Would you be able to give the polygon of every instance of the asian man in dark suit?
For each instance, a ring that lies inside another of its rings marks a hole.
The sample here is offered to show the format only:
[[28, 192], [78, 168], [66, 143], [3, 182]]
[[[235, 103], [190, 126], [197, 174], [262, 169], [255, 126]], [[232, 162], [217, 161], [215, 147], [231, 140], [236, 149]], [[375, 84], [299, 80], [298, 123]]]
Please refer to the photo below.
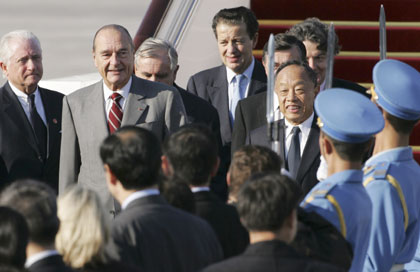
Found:
[[211, 178], [217, 173], [219, 163], [217, 143], [216, 139], [208, 128], [201, 125], [193, 125], [183, 126], [179, 131], [171, 135], [164, 145], [164, 154], [162, 157], [162, 169], [165, 175], [173, 182], [183, 182], [189, 185], [194, 196], [195, 202], [195, 214], [206, 220], [212, 226], [218, 237], [223, 249], [225, 259], [242, 253], [249, 243], [248, 234], [241, 224], [235, 207], [224, 203], [211, 192], [209, 187]]
[[64, 264], [62, 257], [55, 249], [55, 237], [59, 229], [60, 223], [57, 214], [56, 193], [45, 183], [32, 180], [20, 180], [11, 184], [3, 190], [0, 196], [0, 205], [9, 207], [22, 214], [28, 224], [29, 234], [29, 242], [26, 249], [27, 257], [25, 266], [29, 272], [71, 272], [73, 270]]
[[222, 153], [226, 160], [227, 165], [221, 165], [227, 169], [230, 160], [230, 149], [236, 104], [239, 100], [264, 91], [266, 87], [266, 76], [262, 64], [253, 58], [252, 51], [256, 44], [258, 39], [258, 22], [253, 12], [247, 8], [242, 7], [227, 9], [222, 9], [214, 16], [212, 26], [217, 42], [220, 55], [223, 65], [199, 72], [191, 77], [188, 83], [187, 90], [210, 102], [218, 110], [220, 121], [220, 128], [223, 147]]
[[60, 193], [73, 184], [77, 183], [87, 187], [98, 193], [107, 210], [113, 217], [119, 210], [118, 203], [114, 202], [107, 189], [101, 161], [99, 156], [100, 142], [121, 126], [130, 125], [135, 125], [146, 128], [154, 132], [161, 141], [185, 123], [185, 110], [179, 93], [172, 87], [133, 76], [134, 68], [134, 46], [128, 31], [120, 25], [106, 25], [99, 29], [95, 35], [93, 43], [93, 56], [95, 64], [103, 80], [95, 84], [77, 91], [65, 97], [63, 101], [63, 127], [60, 164], [59, 185]]
[[[320, 163], [319, 136], [319, 128], [316, 123], [317, 118], [314, 112], [313, 105], [315, 97], [318, 91], [316, 73], [310, 68], [306, 62], [293, 61], [289, 61], [282, 64], [276, 72], [275, 89], [277, 96], [280, 110], [284, 118], [277, 121], [274, 127], [278, 127], [279, 131], [279, 145], [280, 149], [279, 154], [284, 163], [284, 167], [289, 171], [291, 175], [301, 186], [305, 195], [318, 182], [316, 175], [317, 170]], [[271, 147], [270, 143], [267, 136], [267, 124], [251, 131], [246, 141], [247, 144], [260, 145]]]
[[160, 194], [157, 185], [159, 179], [161, 164], [161, 149], [159, 141], [155, 135], [146, 129], [128, 126], [122, 128], [105, 139], [101, 146], [100, 155], [104, 165], [107, 184], [112, 195], [118, 200], [122, 207], [122, 212], [115, 218], [112, 228], [112, 235], [120, 261], [137, 266], [142, 271], [163, 271], [168, 272], [175, 271], [193, 272], [222, 259], [222, 251], [218, 240], [214, 232], [208, 224], [200, 218], [169, 205]]
[[37, 37], [31, 32], [24, 30], [18, 30], [4, 35], [0, 41], [0, 66], [8, 81], [0, 90], [0, 186], [17, 179], [24, 178], [35, 178], [43, 181], [50, 185], [54, 190], [58, 191], [58, 166], [60, 147], [60, 142], [62, 99], [62, 94], [39, 87], [38, 83], [42, 77], [43, 73], [41, 45]]
[[301, 193], [299, 186], [292, 180], [286, 176], [282, 176], [277, 173], [265, 173], [255, 175], [248, 180], [240, 190], [238, 196], [237, 206], [240, 217], [244, 225], [249, 231], [250, 241], [251, 243], [243, 254], [210, 266], [203, 270], [203, 272], [222, 272], [226, 271], [231, 272], [254, 272], [258, 271], [273, 272], [282, 271], [286, 272], [291, 271], [345, 271], [331, 265], [313, 260], [303, 256], [296, 252], [290, 244], [294, 239], [296, 235], [298, 222], [297, 219], [297, 208]]

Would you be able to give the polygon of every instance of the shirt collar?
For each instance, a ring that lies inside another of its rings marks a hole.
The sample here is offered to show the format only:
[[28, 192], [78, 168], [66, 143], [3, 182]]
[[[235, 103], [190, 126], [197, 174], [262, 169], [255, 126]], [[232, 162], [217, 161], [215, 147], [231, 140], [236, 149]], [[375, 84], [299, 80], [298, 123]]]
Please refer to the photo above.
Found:
[[40, 252], [33, 255], [27, 258], [25, 264], [25, 268], [27, 268], [31, 266], [35, 263], [41, 260], [51, 256], [59, 255], [59, 253], [55, 250], [47, 250]]
[[[248, 67], [242, 74], [243, 75], [245, 75], [247, 79], [251, 79], [255, 64], [255, 60], [253, 56], [251, 64]], [[235, 72], [230, 69], [231, 68], [226, 67], [227, 73], [228, 84], [230, 84], [235, 76], [237, 75]]]
[[346, 170], [335, 173], [330, 176], [326, 179], [325, 178], [325, 182], [329, 182], [334, 184], [353, 183], [362, 183], [363, 179], [363, 170], [350, 169]]
[[413, 156], [411, 147], [407, 146], [405, 147], [398, 147], [383, 151], [374, 155], [365, 162], [365, 166], [373, 165], [378, 162], [385, 161], [394, 161], [402, 159], [412, 159]]
[[130, 89], [132, 81], [132, 77], [131, 76], [129, 80], [124, 87], [118, 90], [114, 91], [113, 91], [110, 89], [108, 87], [103, 80], [103, 84], [104, 96], [105, 100], [109, 99], [110, 96], [115, 92], [119, 93], [125, 100], [128, 96]]
[[[310, 117], [300, 124], [298, 126], [303, 134], [308, 135], [312, 126], [312, 124], [314, 117], [314, 113], [312, 113]], [[294, 126], [290, 123], [288, 122], [287, 118], [284, 118], [286, 127], [286, 132], [285, 136], [287, 137], [291, 132]]]
[[123, 201], [121, 207], [123, 211], [131, 202], [132, 202], [137, 199], [153, 195], [159, 195], [160, 193], [158, 189], [152, 188], [150, 189], [146, 189], [138, 191], [135, 192], [131, 194]]
[[191, 191], [194, 193], [206, 191], [210, 191], [210, 188], [208, 186], [204, 186], [200, 187], [196, 186], [198, 187], [193, 187], [192, 186]]
[[[18, 98], [23, 99], [25, 101], [29, 103], [29, 95], [20, 90], [16, 87], [9, 81], [9, 84], [12, 90]], [[39, 94], [38, 85], [36, 89], [33, 93], [35, 96], [35, 97], [39, 96]]]

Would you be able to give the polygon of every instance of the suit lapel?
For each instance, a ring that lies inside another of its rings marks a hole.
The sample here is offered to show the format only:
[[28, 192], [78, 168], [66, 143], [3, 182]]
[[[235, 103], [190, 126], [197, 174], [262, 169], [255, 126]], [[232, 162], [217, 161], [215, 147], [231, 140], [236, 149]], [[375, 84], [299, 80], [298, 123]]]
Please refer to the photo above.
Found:
[[266, 82], [267, 80], [266, 75], [264, 69], [262, 65], [259, 61], [255, 60], [254, 68], [251, 79], [248, 93], [248, 97], [255, 94], [265, 91], [266, 91]]
[[121, 126], [128, 125], [132, 125], [137, 124], [139, 120], [143, 113], [147, 111], [148, 106], [144, 100], [147, 96], [147, 91], [142, 81], [138, 80], [133, 76], [129, 94], [126, 103], [125, 107]]
[[46, 118], [47, 126], [47, 138], [47, 158], [49, 157], [51, 148], [55, 143], [56, 142], [60, 132], [59, 133], [60, 127], [60, 120], [57, 119], [61, 117], [57, 114], [59, 113], [54, 112], [52, 103], [54, 101], [50, 101], [46, 91], [43, 89], [39, 87], [38, 89], [41, 95], [41, 97], [43, 105]]
[[298, 172], [296, 179], [297, 180], [301, 180], [302, 178], [310, 168], [314, 161], [320, 157], [319, 140], [319, 128], [316, 123], [317, 119], [317, 115], [314, 115], [314, 117], [309, 135], [308, 139], [305, 145], [304, 151], [302, 157], [299, 167]]
[[13, 92], [8, 82], [4, 86], [2, 94], [4, 102], [4, 112], [6, 113], [16, 126], [17, 128], [21, 130], [22, 134], [26, 136], [28, 142], [33, 148], [37, 152], [38, 156], [40, 153], [32, 127], [22, 107], [20, 102], [16, 96]]
[[220, 66], [219, 71], [219, 75], [216, 77], [219, 81], [215, 81], [213, 85], [207, 87], [210, 99], [212, 105], [217, 108], [219, 115], [222, 138], [225, 142], [230, 142], [231, 140], [232, 129], [230, 123], [229, 113], [228, 92], [228, 86], [226, 70], [225, 66]]
[[103, 81], [101, 80], [93, 86], [92, 90], [89, 94], [84, 101], [83, 110], [86, 120], [86, 128], [90, 130], [92, 134], [93, 139], [104, 139], [109, 133], [107, 121], [106, 116], [105, 103], [103, 91]]

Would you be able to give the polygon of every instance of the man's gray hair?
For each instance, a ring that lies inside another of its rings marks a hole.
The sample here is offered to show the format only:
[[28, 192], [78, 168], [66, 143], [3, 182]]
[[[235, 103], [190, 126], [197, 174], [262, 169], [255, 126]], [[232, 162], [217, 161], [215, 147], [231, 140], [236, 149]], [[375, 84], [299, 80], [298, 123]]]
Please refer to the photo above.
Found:
[[28, 40], [32, 41], [38, 46], [42, 53], [41, 45], [39, 39], [31, 32], [27, 30], [15, 30], [4, 35], [0, 40], [0, 62], [6, 63], [6, 65], [8, 65], [11, 55], [12, 57], [13, 52], [10, 47], [10, 41], [15, 39]]
[[171, 71], [175, 70], [178, 64], [178, 55], [175, 49], [168, 41], [157, 38], [147, 38], [141, 45], [138, 49], [135, 54], [135, 62], [137, 66], [139, 58], [156, 58], [160, 56], [159, 52], [166, 51], [170, 61], [170, 67]]

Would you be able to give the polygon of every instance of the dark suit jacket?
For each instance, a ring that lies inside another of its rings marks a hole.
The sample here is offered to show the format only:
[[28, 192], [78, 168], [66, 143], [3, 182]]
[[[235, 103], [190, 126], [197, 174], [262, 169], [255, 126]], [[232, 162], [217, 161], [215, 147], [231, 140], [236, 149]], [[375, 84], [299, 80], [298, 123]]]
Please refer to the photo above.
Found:
[[203, 272], [254, 272], [258, 272], [262, 271], [267, 272], [278, 272], [313, 271], [322, 272], [345, 271], [328, 264], [322, 263], [300, 256], [293, 248], [278, 240], [273, 240], [256, 243], [249, 245], [245, 252], [241, 255], [234, 257], [206, 268]]
[[[220, 120], [220, 128], [223, 146], [227, 148], [229, 152], [228, 154], [230, 157], [230, 146], [232, 133], [232, 129], [230, 124], [229, 111], [228, 88], [226, 69], [227, 68], [223, 65], [202, 71], [192, 76], [188, 81], [187, 90], [192, 93], [210, 102], [218, 111]], [[259, 61], [255, 60], [255, 64], [248, 92], [248, 97], [266, 90], [266, 80], [267, 80], [264, 68]]]
[[46, 160], [42, 160], [33, 129], [18, 99], [10, 87], [8, 82], [0, 90], [0, 184], [23, 178], [32, 178], [45, 181], [53, 188], [57, 191], [58, 187], [58, 172], [61, 136], [61, 116], [63, 95], [57, 92], [45, 89], [39, 87], [47, 122], [48, 140], [48, 152]]
[[[317, 124], [317, 117], [315, 114], [312, 125], [302, 156], [298, 170], [296, 180], [301, 186], [304, 195], [306, 195], [318, 182], [316, 175], [320, 162], [319, 136], [320, 130]], [[250, 132], [250, 137], [246, 140], [246, 144], [259, 145], [271, 148], [271, 144], [268, 140], [267, 133], [267, 125], [265, 125]], [[280, 156], [284, 165], [285, 160], [284, 131], [285, 128], [284, 119], [277, 121], [279, 129]]]
[[31, 265], [28, 269], [29, 272], [72, 272], [75, 270], [73, 270], [69, 267], [65, 265], [60, 255], [54, 255], [40, 260]]
[[120, 262], [137, 266], [142, 271], [146, 271], [151, 272], [156, 271], [169, 272], [174, 271], [193, 272], [222, 259], [222, 251], [216, 235], [207, 222], [193, 215], [170, 206], [160, 195], [154, 195], [137, 199], [130, 203], [116, 218], [113, 223], [112, 234], [118, 253]]
[[[237, 107], [235, 113], [235, 120], [232, 137], [232, 146], [231, 150], [232, 154], [242, 146], [245, 144], [245, 141], [251, 131], [262, 126], [267, 123], [266, 114], [266, 92], [264, 92], [244, 99], [238, 102]], [[368, 97], [369, 97], [364, 87], [352, 82], [345, 80], [334, 78], [333, 81], [333, 87], [345, 88], [348, 89], [353, 90]]]
[[224, 254], [224, 258], [228, 258], [239, 254], [243, 252], [249, 243], [249, 238], [247, 230], [241, 225], [238, 214], [235, 207], [224, 203], [212, 193], [207, 191], [194, 193], [195, 205], [195, 213], [210, 224], [217, 235], [222, 246]]

